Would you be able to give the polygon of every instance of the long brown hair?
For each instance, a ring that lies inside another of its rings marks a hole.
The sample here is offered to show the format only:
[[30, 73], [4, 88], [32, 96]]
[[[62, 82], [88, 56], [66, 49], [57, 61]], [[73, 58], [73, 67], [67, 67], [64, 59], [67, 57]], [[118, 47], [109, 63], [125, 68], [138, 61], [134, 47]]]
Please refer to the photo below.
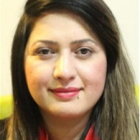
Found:
[[101, 0], [28, 0], [25, 6], [24, 12], [21, 18], [14, 37], [12, 49], [11, 65], [12, 75], [13, 92], [14, 100], [14, 111], [12, 116], [10, 119], [8, 127], [8, 133], [7, 137], [11, 138], [13, 140], [38, 140], [38, 133], [40, 126], [43, 121], [38, 107], [30, 95], [26, 82], [24, 70], [24, 53], [27, 41], [34, 26], [34, 24], [39, 17], [51, 10], [57, 11], [62, 9], [73, 13], [79, 16], [88, 24], [90, 28], [98, 37], [102, 43], [104, 47], [106, 53], [107, 59], [107, 75], [105, 87], [102, 96], [98, 102], [94, 107], [84, 132], [81, 137], [81, 140], [85, 140], [84, 139], [91, 125], [94, 124], [95, 129], [97, 133], [101, 140], [138, 140], [138, 111], [136, 102], [135, 98], [134, 81], [132, 73], [126, 57], [124, 53], [120, 35], [118, 27], [115, 19], [110, 10], [105, 3]]

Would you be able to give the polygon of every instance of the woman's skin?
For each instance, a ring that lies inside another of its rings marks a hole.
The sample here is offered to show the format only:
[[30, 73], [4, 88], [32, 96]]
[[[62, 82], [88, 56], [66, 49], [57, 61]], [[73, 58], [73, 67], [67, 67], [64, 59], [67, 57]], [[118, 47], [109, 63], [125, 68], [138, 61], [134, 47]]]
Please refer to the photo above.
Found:
[[107, 62], [105, 52], [102, 45], [96, 35], [92, 33], [87, 25], [77, 16], [69, 13], [57, 12], [51, 12], [37, 20], [32, 32], [27, 43], [25, 54], [25, 73], [28, 86], [31, 95], [39, 107], [45, 122], [45, 124], [51, 140], [78, 140], [89, 118], [89, 116], [94, 106], [102, 95], [105, 83], [107, 67]]

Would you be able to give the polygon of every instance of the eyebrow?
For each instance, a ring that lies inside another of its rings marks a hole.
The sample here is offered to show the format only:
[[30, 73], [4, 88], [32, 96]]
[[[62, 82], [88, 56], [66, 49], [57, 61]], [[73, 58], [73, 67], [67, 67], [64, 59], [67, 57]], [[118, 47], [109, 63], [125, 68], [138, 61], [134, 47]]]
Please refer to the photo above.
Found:
[[33, 46], [37, 43], [42, 43], [52, 45], [57, 45], [58, 43], [54, 41], [48, 40], [39, 40], [35, 42], [34, 41]]
[[[90, 42], [96, 44], [96, 41], [91, 39], [81, 39], [79, 40], [75, 40], [70, 43], [72, 45], [80, 44]], [[32, 46], [33, 46], [37, 43], [43, 43], [49, 45], [58, 45], [59, 43], [55, 41], [47, 40], [40, 40], [36, 41], [35, 44], [34, 42]]]
[[96, 41], [91, 39], [83, 39], [79, 40], [76, 40], [71, 42], [72, 46], [74, 44], [80, 44], [90, 42], [96, 44]]

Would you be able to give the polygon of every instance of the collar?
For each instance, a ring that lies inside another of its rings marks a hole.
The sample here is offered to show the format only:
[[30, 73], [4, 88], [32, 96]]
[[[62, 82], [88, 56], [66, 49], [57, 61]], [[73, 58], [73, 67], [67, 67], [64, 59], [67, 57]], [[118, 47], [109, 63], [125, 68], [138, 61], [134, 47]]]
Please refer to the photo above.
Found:
[[[99, 140], [99, 138], [97, 136], [93, 127], [91, 127], [88, 132], [86, 137], [85, 140]], [[39, 136], [39, 140], [49, 140], [47, 134], [46, 135], [45, 129], [40, 129]]]

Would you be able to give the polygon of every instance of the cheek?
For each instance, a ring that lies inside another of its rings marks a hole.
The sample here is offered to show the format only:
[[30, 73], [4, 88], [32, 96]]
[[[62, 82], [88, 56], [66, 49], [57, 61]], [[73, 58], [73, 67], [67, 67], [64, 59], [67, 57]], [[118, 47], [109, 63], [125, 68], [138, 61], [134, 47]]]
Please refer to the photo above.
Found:
[[48, 82], [50, 78], [50, 72], [49, 67], [48, 67], [45, 65], [35, 63], [31, 61], [32, 62], [28, 61], [30, 62], [27, 61], [25, 64], [25, 71], [26, 79], [28, 87], [31, 92], [31, 93], [35, 91], [37, 91], [44, 87], [45, 86], [49, 85], [48, 84]]
[[89, 82], [97, 84], [97, 86], [99, 86], [105, 83], [106, 75], [107, 65], [106, 67], [106, 62], [102, 61], [96, 64], [93, 64], [91, 67], [91, 71], [89, 71], [89, 79], [90, 81]]
[[82, 77], [85, 86], [89, 93], [90, 92], [92, 95], [94, 92], [95, 96], [97, 94], [101, 94], [103, 91], [105, 83], [106, 78], [106, 74], [107, 66], [106, 59], [102, 59], [104, 60], [99, 60], [89, 64], [88, 67], [84, 67], [82, 74], [83, 78]]

